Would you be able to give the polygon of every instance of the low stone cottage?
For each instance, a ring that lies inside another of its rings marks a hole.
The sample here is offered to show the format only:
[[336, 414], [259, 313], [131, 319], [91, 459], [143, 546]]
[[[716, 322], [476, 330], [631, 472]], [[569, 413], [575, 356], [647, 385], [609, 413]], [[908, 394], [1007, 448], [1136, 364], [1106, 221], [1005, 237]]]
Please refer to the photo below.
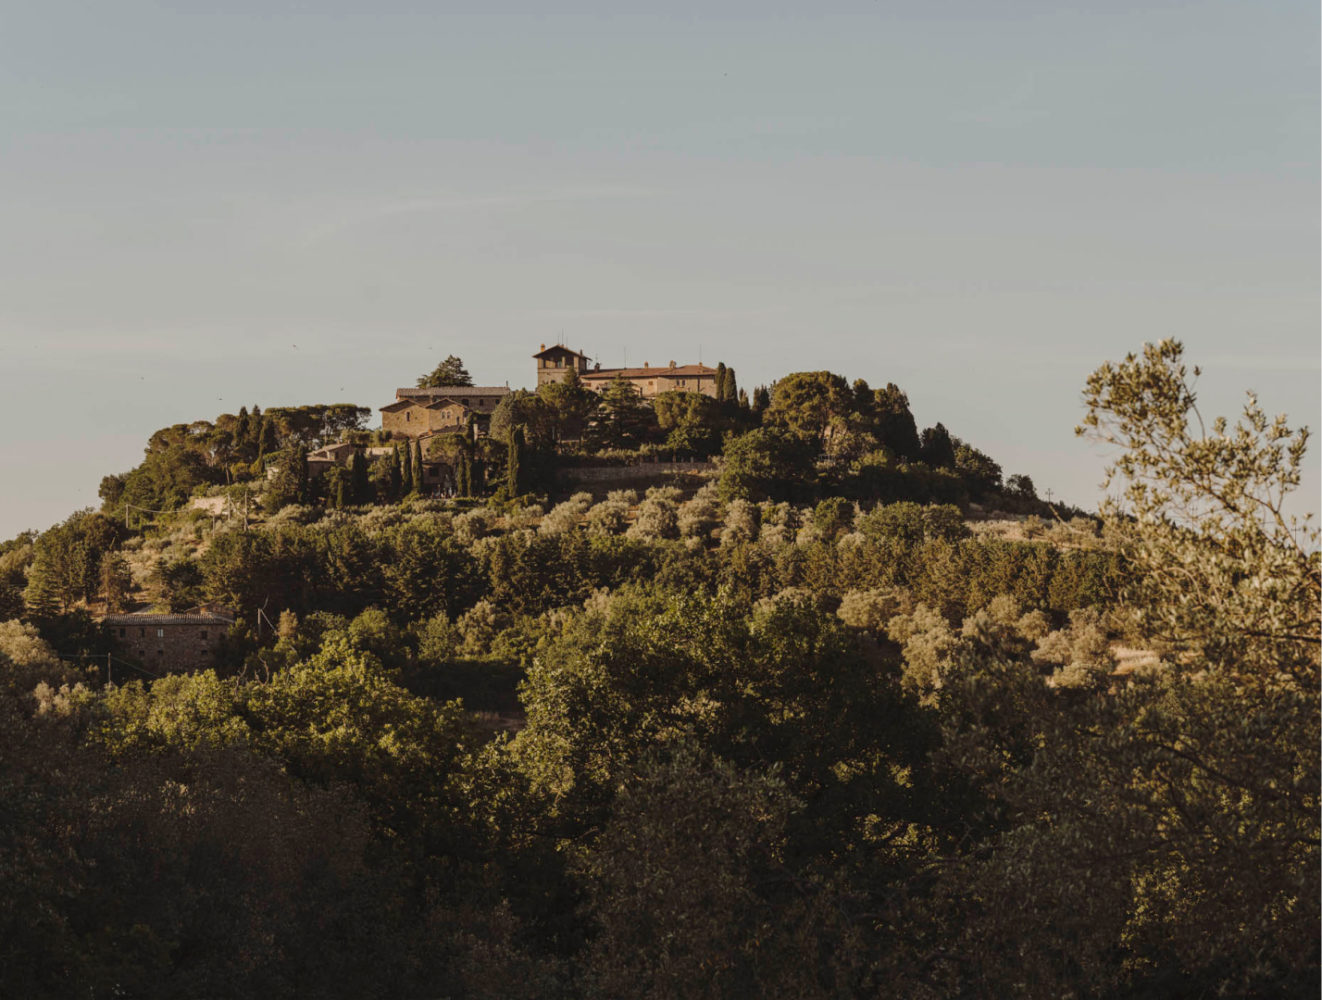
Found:
[[218, 643], [234, 623], [234, 616], [223, 610], [202, 607], [180, 614], [149, 612], [106, 615], [102, 622], [118, 645], [121, 656], [156, 674], [194, 672], [215, 666]]

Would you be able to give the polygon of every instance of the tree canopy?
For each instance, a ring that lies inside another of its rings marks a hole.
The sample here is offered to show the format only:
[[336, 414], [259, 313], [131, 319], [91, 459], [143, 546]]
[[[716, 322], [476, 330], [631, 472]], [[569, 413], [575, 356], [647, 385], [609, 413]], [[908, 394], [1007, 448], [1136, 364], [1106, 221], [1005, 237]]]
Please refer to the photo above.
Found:
[[473, 386], [472, 378], [460, 358], [454, 355], [449, 355], [430, 372], [419, 377], [416, 384], [420, 388]]

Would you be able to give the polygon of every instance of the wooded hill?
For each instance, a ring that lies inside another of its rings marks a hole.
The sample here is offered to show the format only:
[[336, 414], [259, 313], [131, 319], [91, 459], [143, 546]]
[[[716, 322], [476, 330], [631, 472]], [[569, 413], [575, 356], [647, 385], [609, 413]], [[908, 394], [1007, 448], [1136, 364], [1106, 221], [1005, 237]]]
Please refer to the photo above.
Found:
[[[1305, 437], [1248, 409], [1241, 429], [1198, 436], [1180, 348], [1169, 342], [1097, 371], [1086, 388], [1085, 432], [1114, 443], [1130, 493], [1099, 519], [1018, 523], [1032, 538], [991, 535], [967, 503], [1015, 500], [959, 460], [901, 456], [858, 388], [812, 374], [723, 439], [720, 479], [691, 493], [660, 486], [644, 494], [529, 496], [490, 476], [494, 497], [253, 506], [248, 522], [180, 509], [133, 524], [92, 511], [0, 547], [0, 575], [14, 619], [0, 629], [0, 992], [24, 996], [626, 997], [1315, 996], [1318, 986], [1319, 580], [1316, 535], [1300, 534], [1279, 509], [1297, 476]], [[215, 670], [110, 685], [97, 666], [106, 640], [79, 605], [114, 587], [180, 608], [211, 599], [239, 612]], [[964, 495], [907, 497], [862, 490], [875, 482], [954, 484]], [[1135, 671], [1117, 663], [1124, 648], [1150, 652]], [[801, 463], [792, 477], [766, 458], [782, 451]], [[554, 440], [547, 454], [569, 462], [573, 450]]]
[[[737, 389], [733, 370], [722, 365], [717, 398], [693, 392], [668, 392], [644, 402], [624, 379], [595, 395], [572, 378], [508, 395], [491, 416], [487, 434], [453, 433], [419, 441], [365, 430], [368, 409], [347, 405], [254, 409], [160, 430], [149, 440], [144, 463], [127, 473], [104, 478], [100, 491], [107, 514], [130, 508], [145, 514], [176, 509], [207, 486], [254, 484], [271, 513], [290, 503], [354, 506], [436, 494], [438, 477], [424, 479], [423, 464], [444, 463], [447, 495], [501, 498], [568, 495], [563, 472], [577, 465], [719, 458], [723, 468], [721, 487], [723, 499], [811, 501], [826, 496], [844, 497], [867, 505], [902, 500], [962, 504], [981, 501], [1030, 513], [1047, 513], [1027, 475], [1002, 476], [1001, 467], [987, 455], [950, 434], [940, 422], [919, 433], [905, 394], [892, 383], [879, 391], [828, 372], [796, 372], [749, 396]], [[378, 445], [371, 467], [362, 455], [321, 477], [308, 474], [307, 450], [338, 441], [351, 442], [361, 451]], [[280, 474], [268, 482], [267, 468], [279, 468]], [[393, 446], [395, 454], [381, 455], [381, 445]]]

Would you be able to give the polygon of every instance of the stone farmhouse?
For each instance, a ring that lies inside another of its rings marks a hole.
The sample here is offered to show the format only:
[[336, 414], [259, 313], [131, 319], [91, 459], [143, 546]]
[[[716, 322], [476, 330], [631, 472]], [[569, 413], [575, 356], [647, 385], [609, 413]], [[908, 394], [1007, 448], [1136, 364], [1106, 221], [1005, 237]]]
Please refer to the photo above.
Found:
[[[393, 452], [394, 448], [389, 446], [375, 447], [364, 447], [346, 442], [341, 442], [322, 447], [308, 453], [307, 462], [309, 477], [315, 479], [322, 477], [334, 466], [348, 467], [355, 453], [362, 452], [370, 463], [385, 459]], [[268, 478], [273, 478], [279, 466], [273, 466], [268, 471]]]
[[393, 436], [415, 440], [427, 438], [440, 434], [464, 432], [471, 416], [478, 434], [485, 433], [492, 414], [502, 399], [510, 394], [509, 387], [451, 387], [397, 388], [395, 402], [381, 408], [383, 430], [391, 432]]
[[125, 656], [152, 673], [191, 672], [206, 669], [215, 665], [218, 642], [234, 623], [234, 617], [227, 612], [203, 606], [182, 614], [143, 613], [115, 614], [105, 616], [102, 622], [116, 641]]
[[674, 391], [697, 392], [714, 398], [717, 394], [716, 369], [699, 364], [678, 365], [672, 360], [665, 366], [652, 367], [646, 361], [641, 368], [602, 368], [600, 364], [590, 365], [590, 359], [584, 354], [559, 344], [548, 347], [543, 343], [540, 351], [532, 356], [537, 362], [537, 383], [539, 387], [547, 383], [563, 381], [570, 370], [574, 370], [585, 387], [599, 393], [618, 376], [630, 381], [643, 399], [652, 399], [663, 392]]

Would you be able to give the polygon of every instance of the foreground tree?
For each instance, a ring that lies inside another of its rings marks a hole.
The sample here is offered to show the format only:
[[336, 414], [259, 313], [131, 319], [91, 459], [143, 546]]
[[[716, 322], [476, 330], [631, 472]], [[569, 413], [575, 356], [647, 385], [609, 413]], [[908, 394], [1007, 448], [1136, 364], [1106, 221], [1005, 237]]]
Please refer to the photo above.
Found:
[[[1316, 537], [1282, 513], [1302, 460], [1306, 433], [1266, 419], [1252, 398], [1233, 432], [1222, 419], [1203, 429], [1178, 344], [1168, 340], [1093, 373], [1086, 388], [1085, 432], [1124, 449], [1110, 473], [1125, 484], [1124, 500], [1106, 508], [1110, 530], [1123, 536], [1132, 581], [1127, 594], [1153, 638], [1166, 642], [1172, 660], [1126, 679], [1102, 676], [1092, 690], [1052, 691], [1022, 660], [1008, 662], [1006, 649], [967, 647], [938, 666], [941, 687], [936, 699], [947, 735], [939, 759], [975, 791], [960, 822], [981, 821], [980, 845], [943, 872], [910, 919], [943, 938], [944, 945], [904, 992], [913, 996], [1006, 995], [1033, 997], [1096, 996], [1313, 996], [1319, 989], [1319, 729]], [[981, 630], [965, 625], [964, 642]]]
[[1282, 415], [1270, 421], [1250, 392], [1241, 420], [1232, 428], [1219, 416], [1208, 428], [1197, 408], [1179, 342], [1166, 339], [1117, 365], [1107, 363], [1090, 376], [1084, 392], [1088, 413], [1077, 433], [1125, 450], [1108, 472], [1109, 483], [1123, 484], [1122, 500], [1109, 500], [1102, 512], [1125, 529], [1126, 551], [1134, 569], [1130, 599], [1140, 608], [1147, 626], [1192, 665], [1291, 676], [1303, 690], [1316, 690], [1320, 630], [1318, 534], [1309, 515], [1301, 522], [1287, 513], [1287, 497], [1299, 484], [1308, 428], [1291, 429]]

